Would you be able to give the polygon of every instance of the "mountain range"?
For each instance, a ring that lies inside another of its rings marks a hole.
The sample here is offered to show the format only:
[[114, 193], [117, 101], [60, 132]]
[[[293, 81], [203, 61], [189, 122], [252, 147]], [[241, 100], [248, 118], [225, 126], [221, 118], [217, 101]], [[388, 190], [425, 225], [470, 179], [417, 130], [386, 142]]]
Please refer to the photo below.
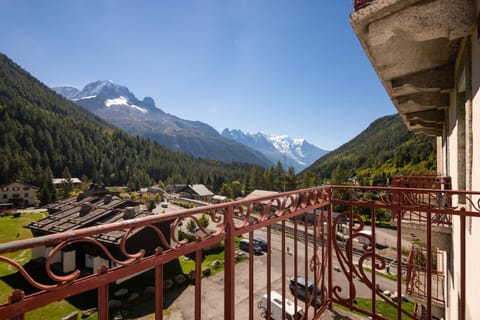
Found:
[[[0, 184], [20, 180], [41, 187], [40, 198], [43, 204], [53, 200], [49, 195], [44, 198], [43, 193], [51, 195], [53, 187], [52, 181], [53, 177], [77, 176], [85, 182], [92, 182], [112, 186], [126, 186], [132, 191], [161, 181], [166, 184], [191, 183], [205, 184], [211, 191], [218, 192], [224, 183], [234, 181], [246, 181], [252, 169], [258, 172], [260, 167], [252, 164], [236, 162], [227, 163], [203, 158], [195, 158], [184, 153], [172, 151], [153, 141], [131, 135], [115, 127], [99, 117], [59, 95], [29, 74], [9, 58], [0, 52]], [[141, 108], [148, 107], [141, 103]]]
[[292, 166], [297, 173], [305, 169], [321, 157], [329, 152], [319, 148], [309, 143], [304, 139], [298, 139], [292, 138], [287, 135], [273, 135], [262, 132], [254, 133], [256, 134], [246, 133], [236, 129], [230, 130], [227, 128], [222, 131], [222, 136], [236, 141], [252, 148], [260, 152], [269, 159], [273, 163], [281, 162], [287, 168]]
[[227, 162], [241, 162], [257, 164], [266, 167], [274, 164], [258, 151], [220, 135], [214, 128], [200, 121], [185, 120], [165, 112], [156, 106], [154, 100], [149, 96], [140, 101], [127, 87], [116, 84], [108, 80], [88, 83], [82, 90], [72, 87], [57, 87], [53, 88], [56, 92], [117, 127], [131, 134], [157, 141], [162, 145], [174, 151], [183, 152], [199, 158], [205, 158]]
[[[203, 183], [217, 193], [226, 182], [241, 181], [251, 189], [270, 189], [264, 185], [266, 173], [272, 174], [276, 171], [238, 162], [228, 163], [192, 157], [183, 153], [173, 152], [155, 142], [129, 135], [92, 113], [78, 106], [51, 90], [4, 55], [0, 54], [0, 132], [0, 184], [19, 179], [42, 187], [42, 192], [54, 177], [62, 177], [66, 171], [75, 176], [106, 185], [128, 185], [131, 191], [161, 180], [168, 184], [189, 182]], [[422, 173], [436, 173], [436, 137], [417, 135], [407, 130], [400, 117], [396, 114], [377, 119], [355, 138], [320, 158], [300, 175], [297, 187], [306, 187], [330, 182], [336, 184], [349, 180], [364, 185], [388, 184], [389, 178], [397, 174]], [[147, 98], [124, 104], [116, 102], [109, 104], [111, 108], [122, 108], [141, 111], [135, 107], [147, 110], [155, 105]], [[72, 99], [78, 99], [76, 90], [70, 90]], [[99, 89], [100, 96], [104, 86], [92, 86]]]
[[328, 152], [317, 147], [302, 139], [293, 139], [286, 135], [276, 136], [261, 132], [256, 134], [244, 133], [240, 130], [234, 130], [224, 129], [221, 135], [212, 127], [202, 122], [185, 120], [164, 112], [156, 106], [154, 100], [149, 96], [140, 101], [127, 87], [116, 84], [108, 80], [88, 83], [82, 90], [69, 86], [57, 87], [53, 88], [56, 92], [114, 125], [132, 134], [153, 139], [172, 150], [188, 153], [196, 157], [208, 158], [227, 162], [236, 161], [258, 164], [264, 166], [271, 166], [279, 161], [288, 167], [293, 166], [298, 173]]

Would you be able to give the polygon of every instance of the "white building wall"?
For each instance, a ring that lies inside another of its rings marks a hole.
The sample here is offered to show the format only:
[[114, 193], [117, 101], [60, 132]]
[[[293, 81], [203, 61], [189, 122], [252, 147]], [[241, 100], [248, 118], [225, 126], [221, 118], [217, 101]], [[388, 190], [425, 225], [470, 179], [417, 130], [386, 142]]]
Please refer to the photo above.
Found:
[[31, 259], [45, 258], [46, 257], [45, 246], [39, 246], [37, 247], [33, 247], [31, 250]]
[[110, 261], [97, 256], [98, 257], [94, 257], [93, 262], [93, 272], [96, 273], [101, 265], [104, 265], [108, 267], [110, 266]]
[[[480, 217], [478, 218], [467, 218], [466, 232], [467, 236], [466, 241], [466, 295], [467, 299], [466, 304], [466, 319], [480, 319], [479, 286], [480, 288], [480, 274], [479, 270], [480, 262]], [[471, 69], [472, 77], [472, 129], [473, 133], [472, 172], [472, 189], [476, 191], [480, 191], [480, 40], [478, 34], [478, 29], [473, 34], [471, 40], [471, 47], [472, 65]], [[477, 16], [480, 14], [480, 0], [476, 0]], [[478, 208], [478, 196], [474, 201]]]
[[[451, 261], [447, 261], [447, 273], [449, 288], [447, 291], [446, 302], [446, 319], [458, 319], [459, 301], [458, 293], [460, 280], [460, 247], [459, 234], [460, 220], [456, 215], [452, 219], [452, 254], [450, 255]], [[452, 189], [458, 190], [458, 169], [457, 165], [458, 159], [457, 136], [456, 101], [456, 93], [452, 91], [450, 106], [448, 110], [448, 118], [446, 131], [447, 133], [446, 141], [443, 145], [442, 153], [446, 154], [445, 161], [446, 170], [445, 174], [451, 176], [452, 180]], [[456, 206], [459, 202], [454, 197], [452, 205]]]
[[[466, 282], [466, 308], [465, 313], [466, 319], [480, 319], [480, 305], [478, 297], [480, 282], [480, 217], [478, 218], [466, 218], [466, 253], [465, 258], [466, 268], [465, 272]], [[471, 190], [480, 192], [480, 41], [477, 29], [472, 36], [470, 46], [465, 49], [470, 51], [471, 61], [470, 70], [472, 92], [466, 99], [471, 99], [472, 107], [472, 179]], [[459, 319], [459, 314], [461, 265], [460, 218], [454, 216], [452, 230], [452, 253], [449, 268], [449, 285], [446, 315], [447, 319]], [[458, 189], [458, 177], [457, 163], [458, 159], [457, 138], [457, 131], [452, 129], [448, 138], [448, 148], [443, 150], [447, 152], [448, 173], [452, 178], [452, 185], [454, 189]], [[479, 197], [474, 197], [470, 205], [467, 200], [466, 209], [478, 210]], [[455, 101], [452, 101], [452, 106], [449, 111], [449, 124], [454, 126], [455, 112]], [[476, 0], [477, 8], [477, 15], [479, 14], [480, 0]]]
[[94, 256], [87, 254], [85, 256], [85, 267], [90, 268], [92, 268], [93, 270], [94, 264]]
[[[50, 262], [51, 263], [58, 263], [62, 261], [61, 252], [57, 252], [52, 258]], [[45, 250], [45, 257], [49, 256], [48, 255], [53, 249], [52, 247], [47, 247]]]
[[74, 271], [76, 268], [76, 253], [73, 249], [72, 251], [69, 251], [63, 252], [63, 271], [64, 273], [68, 273]]

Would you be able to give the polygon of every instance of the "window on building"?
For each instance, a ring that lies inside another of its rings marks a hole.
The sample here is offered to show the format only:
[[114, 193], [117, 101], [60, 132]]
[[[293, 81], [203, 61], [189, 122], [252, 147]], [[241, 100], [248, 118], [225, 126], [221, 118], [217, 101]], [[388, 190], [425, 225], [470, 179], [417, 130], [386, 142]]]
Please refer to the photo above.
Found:
[[9, 190], [8, 187], [4, 187], [3, 189], [2, 187], [2, 191], [8, 191]]
[[29, 196], [28, 192], [27, 194], [26, 192], [24, 195], [25, 198], [28, 198]]
[[3, 197], [5, 199], [7, 199], [7, 194], [4, 194]]
[[12, 190], [14, 191], [18, 191], [19, 189], [19, 187], [13, 187]]
[[14, 194], [12, 194], [12, 198], [20, 198], [20, 194], [16, 193]]
[[31, 188], [27, 187], [24, 187], [23, 190], [29, 190]]

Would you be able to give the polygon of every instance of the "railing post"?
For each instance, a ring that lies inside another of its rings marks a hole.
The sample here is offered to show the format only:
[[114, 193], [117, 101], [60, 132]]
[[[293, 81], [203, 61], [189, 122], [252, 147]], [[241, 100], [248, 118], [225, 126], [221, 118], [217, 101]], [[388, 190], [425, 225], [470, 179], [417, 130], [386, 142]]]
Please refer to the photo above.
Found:
[[[164, 301], [163, 290], [163, 264], [160, 264], [155, 267], [155, 319], [158, 320], [163, 320], [163, 305]], [[159, 254], [159, 251], [157, 249], [156, 254]]]
[[397, 234], [396, 238], [397, 242], [397, 254], [396, 258], [397, 262], [397, 303], [396, 301], [397, 309], [397, 319], [402, 319], [402, 308], [401, 304], [402, 300], [401, 298], [402, 288], [402, 235], [402, 219], [403, 215], [401, 203], [402, 203], [404, 194], [397, 191], [393, 191], [392, 214], [393, 217], [397, 216]]
[[327, 239], [327, 252], [328, 252], [327, 256], [328, 264], [327, 268], [328, 276], [328, 290], [329, 308], [332, 309], [332, 305], [331, 300], [332, 302], [333, 282], [333, 239], [332, 234], [336, 234], [336, 230], [334, 228], [332, 219], [333, 205], [333, 189], [329, 188], [329, 194], [328, 198], [330, 199], [330, 203], [328, 207], [327, 224], [328, 228]]
[[466, 301], [465, 297], [466, 291], [466, 223], [465, 208], [461, 208], [460, 225], [460, 255], [461, 259], [460, 266], [460, 294], [459, 319], [465, 319], [466, 313]]
[[429, 203], [429, 207], [426, 211], [427, 215], [427, 225], [426, 223], [427, 241], [426, 247], [427, 253], [426, 275], [426, 280], [427, 288], [426, 286], [427, 296], [426, 306], [427, 310], [427, 318], [430, 319], [432, 318], [432, 233], [432, 229], [431, 227], [432, 219], [431, 217], [432, 213], [430, 209], [430, 200]]
[[233, 207], [228, 205], [225, 215], [225, 232], [226, 234], [224, 250], [225, 266], [224, 272], [225, 274], [224, 302], [224, 319], [227, 320], [233, 319], [235, 314], [235, 256], [235, 245], [235, 229], [233, 221]]
[[[20, 301], [24, 300], [24, 296], [25, 296], [23, 291], [18, 289], [15, 289], [9, 297], [9, 304], [13, 304]], [[22, 314], [10, 319], [14, 320], [24, 320], [24, 314]]]
[[[110, 285], [106, 284], [99, 287], [98, 288], [98, 319], [103, 320], [108, 320], [109, 318], [109, 307], [108, 302], [109, 298], [109, 294], [108, 290], [109, 286]], [[98, 269], [98, 275], [100, 276], [106, 274], [108, 270], [106, 266], [105, 265], [101, 265]]]
[[202, 259], [203, 249], [196, 250], [195, 257], [195, 307], [194, 305], [195, 310], [194, 315], [195, 313], [195, 318], [196, 320], [200, 320], [201, 318], [201, 309], [202, 303], [201, 305], [202, 277]]

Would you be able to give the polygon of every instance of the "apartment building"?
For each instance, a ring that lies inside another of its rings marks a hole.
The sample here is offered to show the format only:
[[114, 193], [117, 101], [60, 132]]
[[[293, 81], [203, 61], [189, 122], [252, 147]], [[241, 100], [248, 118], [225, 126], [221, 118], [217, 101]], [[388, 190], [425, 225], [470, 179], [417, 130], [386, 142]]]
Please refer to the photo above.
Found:
[[[437, 166], [439, 175], [451, 177], [451, 189], [469, 191], [480, 190], [480, 14], [480, 0], [356, 0], [350, 22], [372, 64], [391, 99], [409, 129], [420, 134], [437, 136]], [[480, 252], [477, 247], [480, 243], [480, 221], [471, 217], [454, 216], [451, 224], [449, 244], [444, 247], [447, 253], [444, 315], [436, 317], [450, 319], [480, 319], [480, 306], [476, 295], [480, 280], [480, 274], [477, 267], [480, 262]], [[479, 200], [477, 195], [470, 198], [459, 196], [452, 201], [452, 206], [475, 212], [479, 212]]]

